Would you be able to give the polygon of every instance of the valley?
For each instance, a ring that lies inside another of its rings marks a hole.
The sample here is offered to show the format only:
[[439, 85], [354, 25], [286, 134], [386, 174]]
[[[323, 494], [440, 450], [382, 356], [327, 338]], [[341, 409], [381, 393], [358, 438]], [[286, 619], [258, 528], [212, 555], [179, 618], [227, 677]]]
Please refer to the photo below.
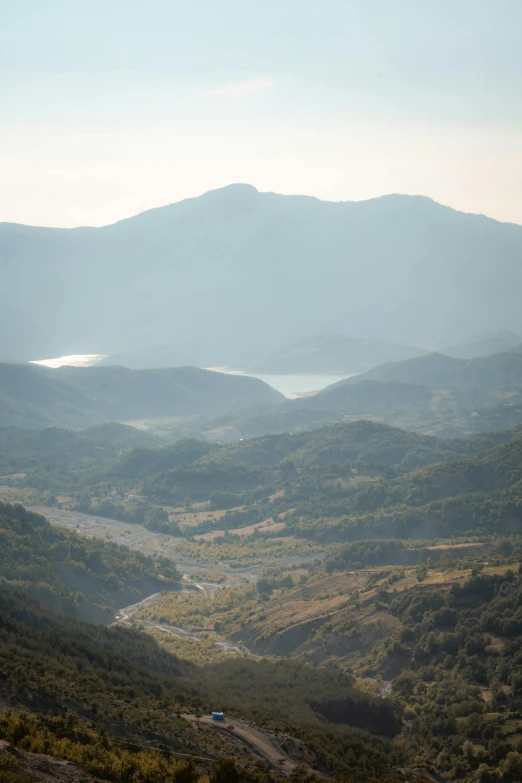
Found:
[[156, 555], [172, 561], [178, 570], [193, 583], [206, 585], [207, 578], [214, 578], [220, 586], [233, 586], [246, 582], [255, 583], [264, 569], [279, 566], [297, 568], [316, 559], [324, 558], [324, 548], [307, 542], [291, 541], [274, 542], [270, 541], [248, 542], [247, 546], [231, 546], [229, 551], [217, 552], [212, 548], [208, 551], [185, 539], [154, 532], [138, 524], [132, 524], [86, 514], [43, 507], [34, 507], [29, 510], [44, 515], [52, 522], [76, 532], [87, 538], [98, 538], [118, 544], [122, 544], [145, 555]]
[[522, 783], [522, 164], [520, 124], [522, 2], [515, 0], [325, 2], [121, 0], [0, 2], [0, 303], [0, 783]]
[[[214, 418], [206, 414], [123, 422], [100, 421], [76, 430], [56, 426], [0, 427], [0, 695], [0, 739], [17, 744], [20, 769], [42, 751], [77, 764], [87, 773], [128, 783], [110, 770], [127, 763], [147, 783], [184, 776], [194, 763], [194, 783], [222, 765], [223, 782], [270, 783], [277, 774], [295, 781], [337, 778], [374, 783], [473, 780], [496, 767], [505, 780], [522, 755], [519, 634], [522, 561], [522, 438], [516, 400], [522, 392], [517, 352], [474, 360], [425, 355], [370, 370], [301, 400], [275, 400]], [[411, 426], [425, 404], [450, 437], [421, 417], [414, 428], [398, 427], [382, 420], [405, 414]], [[94, 377], [84, 376], [82, 410], [101, 410]], [[233, 405], [234, 386], [210, 391], [219, 405]], [[222, 727], [209, 718], [215, 708], [227, 715]], [[472, 416], [475, 401], [485, 405], [484, 414]], [[467, 425], [452, 429], [455, 411]], [[246, 438], [239, 433], [258, 427], [262, 432]], [[358, 416], [359, 402], [374, 415]]]

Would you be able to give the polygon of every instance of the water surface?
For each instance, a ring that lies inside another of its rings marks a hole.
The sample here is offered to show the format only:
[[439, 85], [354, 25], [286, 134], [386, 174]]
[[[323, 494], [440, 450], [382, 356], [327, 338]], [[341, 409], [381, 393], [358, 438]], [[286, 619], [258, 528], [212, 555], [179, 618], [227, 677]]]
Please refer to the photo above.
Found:
[[[257, 378], [265, 382], [278, 391], [290, 398], [294, 398], [319, 391], [332, 384], [351, 376], [351, 374], [293, 374], [289, 375], [281, 374], [277, 375], [263, 374], [255, 375], [224, 367], [211, 367], [206, 369], [227, 374], [244, 375]], [[107, 356], [100, 354], [79, 354], [32, 361], [31, 363], [53, 368], [65, 366], [85, 367], [92, 366], [103, 360]]]

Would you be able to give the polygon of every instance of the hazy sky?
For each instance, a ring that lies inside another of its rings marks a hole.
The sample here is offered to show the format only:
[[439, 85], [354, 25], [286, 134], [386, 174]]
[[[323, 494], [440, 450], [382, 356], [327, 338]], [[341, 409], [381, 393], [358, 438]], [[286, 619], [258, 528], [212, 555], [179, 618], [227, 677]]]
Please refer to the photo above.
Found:
[[522, 0], [183, 0], [0, 0], [0, 220], [55, 226], [102, 225], [137, 212], [235, 182], [249, 182], [261, 190], [308, 194], [330, 200], [359, 200], [391, 192], [423, 194], [465, 211], [481, 212], [499, 219], [522, 223]]

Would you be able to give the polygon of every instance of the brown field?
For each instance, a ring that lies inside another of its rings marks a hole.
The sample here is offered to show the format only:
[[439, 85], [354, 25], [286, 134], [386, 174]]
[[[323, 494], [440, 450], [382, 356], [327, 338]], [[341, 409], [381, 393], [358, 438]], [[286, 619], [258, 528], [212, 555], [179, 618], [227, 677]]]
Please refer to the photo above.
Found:
[[56, 498], [57, 502], [61, 505], [64, 506], [74, 505], [75, 501], [70, 496], [62, 495], [57, 495]]
[[10, 486], [0, 485], [0, 501], [11, 503], [20, 503], [28, 505], [38, 503], [40, 498], [39, 491], [28, 488], [8, 487]]
[[[241, 536], [251, 536], [255, 531], [275, 533], [284, 530], [285, 526], [285, 521], [277, 522], [270, 518], [270, 519], [242, 528], [232, 529], [228, 531], [230, 535]], [[215, 530], [204, 534], [194, 536], [195, 540], [211, 541], [224, 536], [225, 536], [226, 530]]]
[[359, 589], [366, 584], [367, 576], [364, 572], [353, 572], [329, 576], [309, 585], [298, 588], [287, 594], [264, 605], [252, 619], [255, 624], [259, 623], [265, 631], [270, 631], [284, 629], [330, 615], [346, 607], [348, 600], [355, 589]]
[[[448, 585], [471, 578], [472, 569], [462, 569], [444, 572], [434, 570], [428, 573], [427, 577], [422, 581], [422, 585], [436, 585], [448, 584]], [[518, 571], [519, 563], [496, 566], [487, 566], [483, 568], [482, 573], [487, 574], [503, 574], [510, 570], [514, 571]]]
[[[173, 521], [177, 522], [182, 530], [186, 530], [208, 520], [219, 520], [226, 514], [226, 510], [216, 510], [214, 511], [204, 510], [199, 511], [179, 512], [173, 512], [169, 513], [169, 521]], [[232, 511], [241, 511], [243, 507], [238, 507]]]

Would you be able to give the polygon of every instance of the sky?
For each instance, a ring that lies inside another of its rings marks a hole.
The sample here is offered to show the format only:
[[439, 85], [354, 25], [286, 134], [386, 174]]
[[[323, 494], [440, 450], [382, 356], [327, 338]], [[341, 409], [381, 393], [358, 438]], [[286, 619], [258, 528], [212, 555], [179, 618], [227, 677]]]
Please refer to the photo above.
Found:
[[426, 195], [462, 211], [486, 214], [499, 220], [522, 223], [522, 0], [218, 0], [0, 0], [0, 221], [50, 226], [104, 225], [139, 212], [237, 182], [248, 182], [262, 191], [312, 195], [325, 200], [360, 200], [395, 192]]

